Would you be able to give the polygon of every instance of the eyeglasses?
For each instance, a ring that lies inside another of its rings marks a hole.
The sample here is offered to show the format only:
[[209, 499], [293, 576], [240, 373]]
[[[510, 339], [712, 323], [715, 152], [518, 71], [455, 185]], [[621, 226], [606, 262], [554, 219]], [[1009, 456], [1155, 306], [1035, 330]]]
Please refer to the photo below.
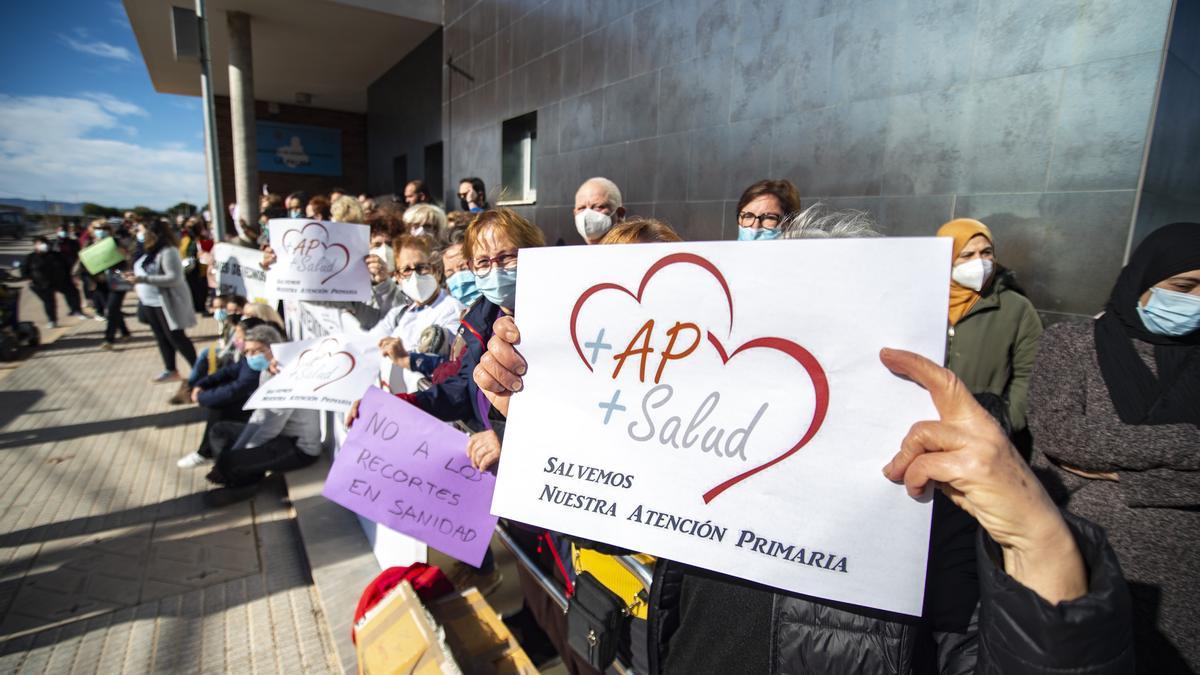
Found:
[[467, 200], [471, 193], [467, 192], [460, 192], [459, 194], [458, 192], [458, 197], [462, 200]]
[[397, 269], [397, 273], [403, 278], [408, 278], [414, 272], [421, 275], [427, 275], [432, 273], [434, 268], [430, 263], [420, 263], [419, 264], [411, 265], [400, 268]]
[[511, 270], [517, 268], [517, 252], [513, 251], [508, 251], [491, 258], [481, 256], [473, 260], [471, 264], [472, 270], [476, 276], [481, 277], [488, 276], [494, 264], [504, 270]]
[[753, 227], [757, 224], [760, 227], [767, 229], [774, 229], [778, 227], [783, 217], [774, 213], [766, 213], [759, 215], [746, 211], [743, 211], [738, 214], [738, 224], [743, 227]]

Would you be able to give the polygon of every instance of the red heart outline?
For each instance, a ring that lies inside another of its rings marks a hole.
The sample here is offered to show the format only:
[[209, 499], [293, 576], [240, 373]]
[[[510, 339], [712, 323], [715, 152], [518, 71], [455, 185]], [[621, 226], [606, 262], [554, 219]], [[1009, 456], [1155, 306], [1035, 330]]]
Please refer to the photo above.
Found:
[[645, 289], [649, 281], [658, 271], [673, 264], [694, 264], [706, 270], [716, 278], [724, 291], [728, 303], [730, 319], [730, 330], [732, 330], [733, 316], [733, 303], [730, 289], [723, 275], [715, 265], [705, 258], [691, 253], [677, 253], [663, 257], [652, 265], [644, 275], [636, 294], [621, 285], [609, 282], [604, 282], [591, 286], [583, 292], [573, 307], [570, 319], [570, 335], [577, 354], [588, 370], [594, 372], [591, 364], [584, 355], [577, 336], [577, 320], [584, 303], [595, 293], [606, 290], [618, 290], [633, 298], [640, 304]]
[[[320, 389], [348, 376], [353, 371], [356, 366], [356, 359], [351, 353], [347, 352], [343, 349], [336, 352], [330, 351], [325, 351], [317, 356], [330, 357], [339, 355], [345, 355], [350, 361], [350, 366], [345, 373], [314, 388], [314, 393]], [[301, 352], [297, 358], [296, 362], [298, 366], [304, 359], [305, 355], [323, 348], [325, 344], [331, 342], [336, 346], [338, 345], [337, 340], [330, 338], [326, 338], [316, 345]]]
[[[747, 350], [759, 348], [774, 349], [790, 356], [804, 367], [813, 382], [816, 403], [812, 420], [806, 432], [798, 442], [780, 455], [723, 482], [704, 493], [703, 499], [706, 504], [733, 486], [760, 472], [785, 460], [810, 442], [822, 425], [828, 411], [829, 401], [829, 385], [825, 371], [813, 354], [797, 343], [779, 337], [764, 337], [751, 340], [739, 346], [730, 354], [712, 331], [707, 331], [707, 337], [725, 365], [735, 356]], [[595, 371], [584, 355], [577, 336], [577, 319], [585, 302], [594, 294], [606, 290], [619, 290], [640, 303], [649, 281], [658, 271], [673, 264], [694, 264], [703, 268], [715, 277], [724, 291], [729, 308], [731, 332], [733, 321], [733, 302], [728, 283], [718, 268], [706, 258], [690, 253], [675, 253], [662, 258], [648, 268], [635, 294], [620, 284], [604, 282], [591, 286], [580, 295], [572, 310], [570, 320], [570, 335], [577, 354], [589, 372]]]
[[[280, 242], [285, 250], [290, 250], [288, 243], [288, 236], [294, 234], [304, 239], [304, 232], [310, 227], [315, 227], [319, 228], [323, 231], [326, 241], [329, 235], [328, 229], [320, 222], [311, 221], [298, 229], [293, 228], [285, 231], [281, 238]], [[322, 285], [345, 270], [348, 266], [350, 259], [349, 252], [346, 246], [339, 244], [329, 244], [320, 242], [323, 247], [327, 250], [334, 248], [340, 248], [343, 253], [345, 261], [341, 268], [331, 274], [320, 281]]]
[[747, 350], [758, 348], [771, 349], [782, 352], [793, 358], [805, 368], [813, 383], [815, 395], [815, 406], [812, 420], [807, 430], [798, 443], [780, 455], [723, 482], [704, 493], [703, 499], [706, 504], [728, 489], [740, 482], [788, 458], [812, 440], [823, 423], [827, 413], [829, 404], [829, 386], [825, 371], [813, 354], [801, 346], [791, 341], [776, 337], [766, 337], [753, 339], [737, 347], [732, 353], [728, 353], [717, 337], [708, 331], [707, 337], [726, 366], [733, 357]]

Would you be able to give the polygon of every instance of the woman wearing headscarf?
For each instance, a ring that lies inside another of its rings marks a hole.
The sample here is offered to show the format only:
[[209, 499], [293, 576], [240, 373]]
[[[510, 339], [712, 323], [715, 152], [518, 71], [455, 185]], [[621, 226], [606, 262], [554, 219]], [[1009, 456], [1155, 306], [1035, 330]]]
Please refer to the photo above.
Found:
[[1140, 244], [1119, 276], [1102, 315], [1091, 322], [1054, 324], [1044, 336], [1032, 385], [1030, 426], [1035, 438], [1033, 463], [1053, 496], [1071, 511], [1106, 527], [1133, 593], [1136, 649], [1140, 672], [1171, 673], [1200, 671], [1200, 436], [1200, 223], [1177, 223], [1155, 230]]
[[946, 367], [960, 377], [972, 394], [997, 396], [1013, 432], [1025, 430], [1029, 386], [1042, 325], [1032, 304], [1017, 287], [1012, 272], [996, 263], [994, 257], [994, 238], [989, 228], [977, 220], [962, 218], [945, 223], [936, 235], [953, 239], [946, 355]]

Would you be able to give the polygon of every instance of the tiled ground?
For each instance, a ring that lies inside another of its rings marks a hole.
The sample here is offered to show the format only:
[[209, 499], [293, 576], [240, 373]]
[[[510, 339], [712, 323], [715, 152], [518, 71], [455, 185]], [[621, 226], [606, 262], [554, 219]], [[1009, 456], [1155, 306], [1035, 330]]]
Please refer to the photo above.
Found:
[[[165, 672], [310, 673], [337, 670], [335, 649], [312, 582], [283, 483], [271, 481], [253, 501], [219, 510], [206, 509], [199, 495], [206, 489], [203, 470], [179, 471], [174, 460], [195, 446], [203, 424], [195, 408], [166, 404], [172, 386], [148, 382], [161, 368], [150, 332], [130, 317], [134, 338], [114, 352], [99, 352], [103, 323], [67, 320], [67, 329], [53, 332], [57, 339], [0, 379], [0, 673], [123, 672]], [[41, 313], [34, 300], [23, 305], [31, 320]]]

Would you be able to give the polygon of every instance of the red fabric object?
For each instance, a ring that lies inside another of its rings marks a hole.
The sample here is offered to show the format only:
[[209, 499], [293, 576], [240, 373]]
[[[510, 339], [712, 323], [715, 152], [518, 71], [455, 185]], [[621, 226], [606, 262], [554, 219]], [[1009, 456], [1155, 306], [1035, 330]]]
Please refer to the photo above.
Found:
[[[353, 623], [355, 625], [394, 588], [402, 581], [408, 580], [421, 600], [427, 602], [437, 599], [453, 591], [453, 585], [439, 568], [422, 563], [415, 563], [407, 567], [391, 567], [385, 570], [369, 583], [363, 591], [355, 611]], [[352, 640], [356, 645], [356, 634], [352, 624]]]
[[214, 239], [200, 239], [198, 243], [201, 249], [206, 252], [211, 252], [214, 245]]
[[420, 407], [417, 402], [415, 395], [410, 393], [396, 393], [395, 396], [400, 399], [410, 404], [415, 406]]
[[435, 386], [445, 381], [451, 377], [457, 374], [461, 367], [461, 359], [455, 359], [446, 361], [436, 367], [431, 376], [431, 383]]

